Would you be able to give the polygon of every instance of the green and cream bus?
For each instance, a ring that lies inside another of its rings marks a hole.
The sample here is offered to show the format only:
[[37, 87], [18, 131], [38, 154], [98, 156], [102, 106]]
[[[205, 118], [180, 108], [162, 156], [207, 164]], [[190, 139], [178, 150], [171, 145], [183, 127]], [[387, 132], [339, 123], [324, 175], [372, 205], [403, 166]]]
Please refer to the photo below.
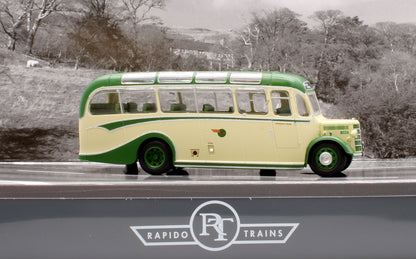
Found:
[[258, 169], [302, 168], [308, 165], [317, 174], [323, 176], [332, 176], [346, 169], [351, 163], [353, 156], [362, 154], [360, 123], [356, 120], [335, 120], [325, 118], [321, 113], [315, 92], [307, 80], [300, 76], [276, 72], [138, 72], [134, 73], [117, 73], [103, 76], [96, 79], [86, 88], [80, 104], [79, 131], [80, 149], [79, 156], [81, 160], [129, 165], [138, 162], [143, 170], [150, 174], [163, 174], [175, 168], [194, 167]]

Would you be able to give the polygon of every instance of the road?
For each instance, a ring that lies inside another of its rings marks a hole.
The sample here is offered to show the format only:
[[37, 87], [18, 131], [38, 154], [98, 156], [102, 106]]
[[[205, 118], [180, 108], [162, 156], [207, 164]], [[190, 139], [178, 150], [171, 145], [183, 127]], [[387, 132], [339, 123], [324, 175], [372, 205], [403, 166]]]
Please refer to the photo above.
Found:
[[276, 197], [320, 197], [401, 196], [416, 196], [416, 160], [371, 160], [357, 159], [340, 177], [330, 178], [323, 178], [312, 173], [309, 168], [298, 170], [278, 170], [276, 175], [262, 176], [257, 170], [188, 169], [176, 171], [168, 175], [158, 176], [151, 176], [142, 171], [137, 175], [127, 175], [123, 173], [124, 166], [95, 163], [73, 162], [63, 163], [53, 162], [49, 163], [23, 162], [0, 162], [0, 198], [6, 199], [13, 198], [148, 198], [193, 198], [213, 198], [217, 197], [226, 198], [251, 197], [255, 198]]

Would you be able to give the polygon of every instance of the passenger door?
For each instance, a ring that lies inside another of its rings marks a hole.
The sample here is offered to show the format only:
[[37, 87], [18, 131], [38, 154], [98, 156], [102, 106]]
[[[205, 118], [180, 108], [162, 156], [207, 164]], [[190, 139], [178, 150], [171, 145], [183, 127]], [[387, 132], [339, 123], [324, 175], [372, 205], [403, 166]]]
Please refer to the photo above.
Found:
[[272, 120], [274, 135], [274, 140], [277, 151], [276, 162], [280, 163], [289, 164], [297, 163], [300, 161], [299, 148], [299, 144], [297, 128], [297, 123], [295, 119], [294, 112], [291, 104], [291, 100], [289, 91], [283, 90], [271, 90], [271, 99], [273, 110], [274, 117]]

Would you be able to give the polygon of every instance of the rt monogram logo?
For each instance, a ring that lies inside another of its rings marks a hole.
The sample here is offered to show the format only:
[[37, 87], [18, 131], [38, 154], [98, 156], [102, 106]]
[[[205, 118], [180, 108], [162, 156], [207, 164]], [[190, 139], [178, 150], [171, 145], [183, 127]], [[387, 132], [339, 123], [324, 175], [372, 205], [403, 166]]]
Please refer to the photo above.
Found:
[[221, 201], [209, 201], [202, 204], [194, 210], [190, 220], [191, 235], [198, 245], [207, 250], [212, 251], [219, 251], [227, 248], [232, 245], [239, 235], [240, 227], [240, 220], [239, 216], [233, 207], [226, 203]]
[[207, 236], [211, 235], [207, 232], [207, 227], [211, 227], [217, 232], [218, 236], [214, 241], [227, 241], [229, 240], [224, 237], [228, 235], [224, 231], [224, 222], [234, 222], [234, 218], [222, 218], [219, 214], [213, 213], [201, 213], [199, 214], [202, 218], [202, 233], [198, 234], [201, 236]]

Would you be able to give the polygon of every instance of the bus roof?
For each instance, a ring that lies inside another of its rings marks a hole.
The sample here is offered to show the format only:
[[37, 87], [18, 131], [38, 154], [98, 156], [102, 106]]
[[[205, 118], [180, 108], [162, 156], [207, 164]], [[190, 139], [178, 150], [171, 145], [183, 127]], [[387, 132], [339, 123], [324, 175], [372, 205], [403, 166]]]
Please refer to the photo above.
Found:
[[82, 97], [80, 107], [80, 117], [83, 117], [86, 103], [90, 94], [97, 89], [101, 87], [117, 86], [142, 85], [184, 85], [188, 84], [193, 85], [221, 84], [234, 85], [249, 85], [280, 86], [291, 87], [299, 90], [303, 93], [314, 90], [309, 82], [304, 78], [300, 76], [292, 74], [276, 72], [214, 72], [208, 71], [206, 72], [131, 72], [110, 74], [99, 77], [89, 84], [85, 90]]

